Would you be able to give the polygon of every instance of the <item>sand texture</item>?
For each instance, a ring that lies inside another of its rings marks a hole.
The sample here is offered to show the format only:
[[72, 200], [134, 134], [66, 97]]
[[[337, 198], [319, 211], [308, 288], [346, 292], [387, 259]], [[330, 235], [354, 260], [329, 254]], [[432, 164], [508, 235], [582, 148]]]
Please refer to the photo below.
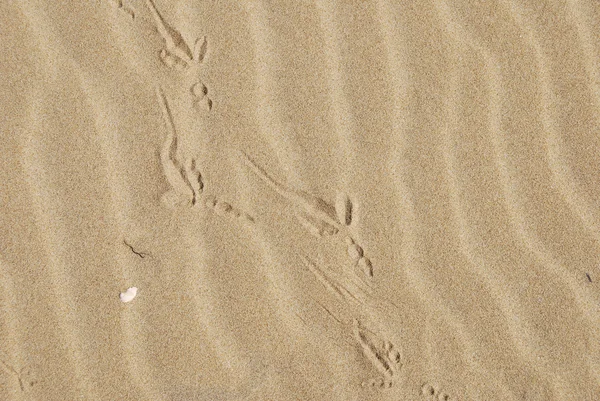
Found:
[[289, 0], [0, 0], [0, 401], [267, 401], [596, 401], [600, 400], [600, 193], [600, 2], [596, 0]]

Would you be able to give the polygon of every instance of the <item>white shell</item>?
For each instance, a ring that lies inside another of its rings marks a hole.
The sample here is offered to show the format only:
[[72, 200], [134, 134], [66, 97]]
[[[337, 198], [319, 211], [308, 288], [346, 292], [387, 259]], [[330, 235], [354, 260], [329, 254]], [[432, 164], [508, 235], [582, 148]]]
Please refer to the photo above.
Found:
[[120, 296], [121, 301], [125, 303], [129, 302], [133, 300], [137, 294], [137, 290], [139, 290], [135, 287], [130, 287], [132, 288], [128, 288], [126, 292], [121, 293]]

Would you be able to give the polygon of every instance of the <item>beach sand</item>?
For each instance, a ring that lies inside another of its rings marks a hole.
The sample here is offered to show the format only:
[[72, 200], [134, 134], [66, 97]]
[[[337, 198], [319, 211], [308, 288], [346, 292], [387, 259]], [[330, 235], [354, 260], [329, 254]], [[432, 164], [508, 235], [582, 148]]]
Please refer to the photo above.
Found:
[[257, 400], [499, 401], [600, 400], [600, 68], [600, 2], [593, 0], [456, 0], [275, 1], [257, 0], [97, 0], [87, 1], [9, 0], [0, 2], [0, 231], [0, 400], [252, 401]]

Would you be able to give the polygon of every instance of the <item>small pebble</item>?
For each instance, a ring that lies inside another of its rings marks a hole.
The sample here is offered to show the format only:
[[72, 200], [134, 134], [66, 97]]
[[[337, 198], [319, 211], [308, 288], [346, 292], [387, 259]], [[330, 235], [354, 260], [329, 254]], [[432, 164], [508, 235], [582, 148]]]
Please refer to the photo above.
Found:
[[345, 242], [348, 246], [353, 245], [355, 244], [354, 240], [350, 237], [348, 236], [347, 235], [344, 239]]
[[438, 400], [441, 401], [448, 401], [450, 400], [450, 396], [448, 394], [442, 393], [440, 395], [439, 393]]
[[351, 245], [349, 245], [347, 249], [348, 254], [352, 260], [358, 261], [363, 255], [363, 250], [359, 245], [355, 244]]

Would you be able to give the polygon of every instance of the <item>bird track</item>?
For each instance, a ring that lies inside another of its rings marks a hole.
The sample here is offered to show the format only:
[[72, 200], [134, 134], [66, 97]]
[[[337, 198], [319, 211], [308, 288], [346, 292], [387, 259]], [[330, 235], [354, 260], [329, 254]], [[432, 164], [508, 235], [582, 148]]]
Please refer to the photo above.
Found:
[[371, 260], [365, 256], [363, 248], [356, 242], [348, 231], [353, 219], [354, 204], [348, 195], [343, 193], [339, 193], [334, 206], [324, 200], [305, 191], [293, 189], [277, 181], [260, 166], [246, 153], [240, 150], [239, 152], [245, 165], [265, 184], [291, 204], [294, 209], [294, 215], [304, 229], [313, 235], [319, 238], [336, 236], [346, 229], [347, 234], [344, 239], [348, 256], [352, 262], [360, 271], [364, 278], [369, 279], [374, 275], [373, 266]]

